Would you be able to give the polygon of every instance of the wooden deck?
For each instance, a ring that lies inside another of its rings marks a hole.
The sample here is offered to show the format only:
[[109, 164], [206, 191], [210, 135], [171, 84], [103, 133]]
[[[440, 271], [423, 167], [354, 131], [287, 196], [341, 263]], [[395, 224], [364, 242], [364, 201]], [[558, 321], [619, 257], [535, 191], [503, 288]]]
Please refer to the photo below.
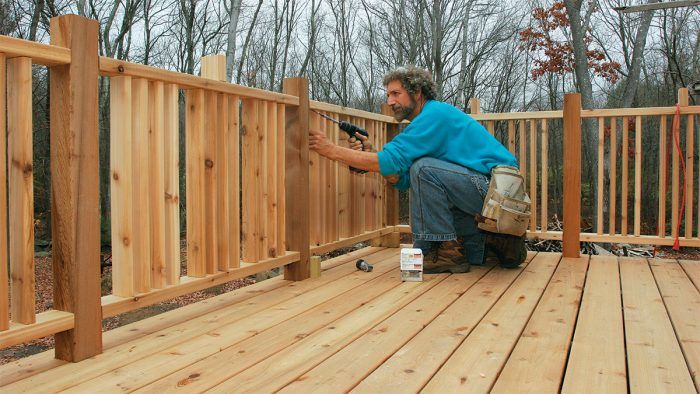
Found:
[[[552, 253], [529, 254], [529, 263], [515, 270], [476, 266], [468, 275], [428, 275], [423, 283], [402, 283], [399, 278], [398, 249], [368, 248], [324, 262], [321, 278], [289, 283], [279, 277], [105, 333], [105, 353], [74, 365], [55, 360], [51, 351], [0, 368], [1, 392], [174, 392], [339, 392], [487, 392], [628, 392], [658, 392], [691, 393], [698, 391], [700, 355], [700, 262], [606, 257], [567, 259]], [[362, 256], [375, 265], [372, 273], [355, 270], [354, 261]]]

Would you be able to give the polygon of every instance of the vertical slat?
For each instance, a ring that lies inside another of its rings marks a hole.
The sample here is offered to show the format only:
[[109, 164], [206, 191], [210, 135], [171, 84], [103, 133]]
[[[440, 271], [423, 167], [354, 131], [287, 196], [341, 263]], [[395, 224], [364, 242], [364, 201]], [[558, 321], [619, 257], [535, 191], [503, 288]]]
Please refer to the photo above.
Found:
[[[351, 209], [352, 177], [349, 173], [347, 164], [338, 164], [338, 204], [337, 209], [339, 233], [339, 238], [346, 238], [351, 236], [352, 219], [350, 213]], [[344, 146], [345, 133], [341, 133], [338, 127], [334, 125], [339, 144]]]
[[531, 154], [530, 171], [530, 195], [532, 203], [531, 208], [530, 230], [533, 232], [537, 229], [537, 156], [537, 119], [531, 119], [530, 142], [530, 150]]
[[[321, 213], [319, 188], [320, 182], [320, 173], [319, 169], [320, 155], [315, 152], [309, 152], [309, 168], [310, 172], [309, 176], [310, 182], [310, 237], [311, 245], [321, 245], [320, 232]], [[321, 118], [315, 111], [311, 115], [311, 123], [310, 127], [315, 130], [320, 130]]]
[[285, 182], [285, 120], [285, 104], [277, 104], [277, 148], [278, 172], [277, 183], [278, 199], [277, 222], [278, 227], [277, 242], [277, 251], [279, 255], [284, 255], [286, 250], [286, 207]]
[[165, 238], [165, 201], [163, 197], [165, 192], [164, 177], [164, 124], [165, 120], [164, 95], [164, 82], [151, 82], [149, 89], [149, 99], [150, 129], [148, 135], [148, 143], [150, 160], [149, 171], [149, 205], [151, 226], [150, 230], [151, 254], [151, 287], [156, 288], [162, 288], [166, 286]]
[[642, 187], [641, 183], [642, 179], [642, 140], [643, 136], [642, 123], [642, 117], [637, 115], [635, 123], [635, 179], [635, 195], [634, 218], [634, 236], [640, 236], [641, 228], [641, 199]]
[[[375, 225], [374, 220], [377, 195], [375, 187], [376, 179], [376, 173], [369, 172], [365, 176], [366, 182], [365, 215], [365, 231], [371, 231], [375, 229]], [[377, 132], [373, 129], [374, 125], [374, 121], [368, 120], [364, 121], [365, 127], [369, 134], [369, 140], [371, 144]], [[375, 142], [372, 146], [376, 146]]]
[[286, 107], [286, 119], [285, 158], [286, 162], [285, 187], [285, 194], [290, 197], [286, 202], [286, 235], [289, 249], [300, 252], [300, 262], [285, 266], [285, 273], [284, 278], [288, 280], [302, 280], [310, 277], [309, 220], [309, 155], [308, 144], [309, 122], [309, 103], [308, 80], [301, 78], [286, 78], [283, 83], [283, 92], [299, 97], [299, 107]]
[[659, 237], [664, 238], [666, 235], [665, 226], [666, 228], [666, 202], [667, 169], [667, 117], [663, 115], [660, 118], [659, 145], [659, 174], [658, 197], [658, 227], [657, 231]]
[[527, 137], [527, 120], [521, 120], [520, 123], [519, 133], [520, 131], [519, 140], [519, 163], [522, 175], [525, 180], [525, 184], [527, 189], [527, 151], [527, 143], [526, 145]]
[[541, 169], [542, 173], [541, 178], [541, 222], [540, 224], [542, 233], [548, 231], [548, 188], [549, 184], [548, 179], [548, 120], [543, 118], [541, 133], [542, 131], [541, 146]]
[[610, 124], [610, 160], [609, 181], [610, 185], [609, 198], [609, 234], [615, 235], [616, 231], [616, 210], [617, 188], [616, 184], [617, 180], [616, 170], [617, 166], [617, 118], [613, 117]]
[[[386, 224], [390, 226], [398, 225], [399, 221], [399, 199], [398, 192], [394, 187], [387, 185], [385, 188], [385, 210]], [[386, 133], [384, 134], [382, 148], [385, 144], [393, 139], [398, 133], [398, 127], [394, 124], [386, 124]], [[390, 116], [393, 112], [388, 104], [383, 104], [381, 108], [382, 114]], [[382, 183], [386, 184], [383, 180]]]
[[7, 165], [7, 159], [6, 140], [7, 136], [6, 121], [6, 56], [0, 52], [0, 331], [9, 329], [9, 299], [8, 276], [7, 253]]
[[242, 194], [243, 198], [242, 205], [243, 257], [243, 261], [248, 262], [255, 262], [259, 260], [260, 256], [257, 249], [259, 235], [258, 230], [258, 217], [257, 213], [258, 195], [259, 186], [257, 176], [260, 170], [259, 165], [258, 148], [258, 101], [253, 99], [244, 99], [242, 107], [243, 111], [242, 118], [242, 150], [241, 154], [242, 158]]
[[[379, 173], [374, 173], [374, 182], [377, 195], [375, 199], [375, 228], [383, 228], [383, 212], [382, 208], [384, 207], [383, 184], [384, 184], [383, 179]], [[375, 143], [373, 145], [376, 150], [382, 146], [381, 139], [385, 135], [384, 122], [374, 121], [374, 139]]]
[[[240, 164], [241, 158], [239, 142], [240, 142], [240, 101], [238, 96], [229, 96], [228, 101], [229, 110], [228, 125], [228, 132], [229, 138], [227, 147], [229, 158], [227, 162], [229, 169], [229, 201], [230, 205], [229, 212], [229, 255], [229, 268], [239, 268], [241, 258], [240, 247], [240, 237], [241, 233], [240, 222], [241, 217], [240, 200]], [[283, 178], [280, 182], [284, 182]]]
[[492, 135], [494, 135], [495, 126], [495, 122], [491, 120], [489, 121], [487, 121], [487, 128], [488, 132]]
[[511, 153], [515, 155], [516, 153], [515, 144], [515, 121], [513, 120], [508, 120], [508, 149]]
[[[319, 182], [317, 192], [319, 196], [319, 221], [318, 225], [319, 229], [319, 235], [318, 239], [320, 244], [324, 244], [328, 242], [327, 239], [328, 230], [327, 232], [328, 216], [327, 212], [328, 204], [328, 193], [327, 186], [328, 170], [327, 172], [328, 159], [319, 155], [318, 166], [318, 170]], [[327, 135], [327, 121], [321, 117], [319, 120], [319, 131]]]
[[564, 204], [563, 213], [564, 217], [563, 242], [563, 257], [580, 257], [580, 239], [581, 169], [581, 94], [565, 94], [564, 105], [564, 144], [563, 148], [564, 168]]
[[98, 62], [98, 22], [74, 15], [52, 18], [50, 25], [51, 44], [71, 48], [72, 60], [69, 65], [59, 66], [50, 68], [50, 158], [52, 199], [51, 203], [53, 272], [54, 286], [53, 309], [73, 312], [74, 322], [73, 329], [55, 334], [55, 358], [63, 360], [77, 362], [102, 352], [102, 316], [99, 261], [100, 257], [99, 183], [98, 84], [99, 67]]
[[216, 246], [218, 238], [217, 231], [217, 189], [219, 161], [217, 157], [217, 150], [216, 146], [217, 142], [218, 127], [217, 104], [217, 92], [205, 91], [204, 162], [205, 171], [204, 176], [204, 201], [205, 217], [204, 221], [205, 229], [204, 242], [205, 247], [204, 254], [206, 263], [206, 274], [214, 274], [217, 270], [218, 251]]
[[217, 169], [216, 174], [216, 210], [217, 258], [216, 262], [218, 271], [227, 271], [230, 266], [230, 214], [230, 203], [229, 182], [233, 181], [229, 174], [230, 163], [233, 159], [229, 154], [228, 150], [230, 145], [229, 140], [230, 139], [229, 118], [230, 115], [228, 101], [230, 96], [222, 94], [217, 94], [217, 111], [218, 120], [216, 132], [216, 156], [218, 160], [215, 164]]
[[277, 187], [278, 169], [276, 152], [278, 143], [277, 136], [277, 105], [273, 102], [267, 102], [268, 129], [267, 133], [268, 167], [266, 182], [268, 185], [268, 201], [267, 212], [268, 232], [267, 249], [264, 254], [269, 257], [276, 257], [278, 253], [277, 247], [278, 243], [277, 236], [277, 204], [278, 198]]
[[[366, 174], [356, 174], [355, 178], [357, 179], [358, 190], [356, 207], [358, 208], [355, 214], [359, 222], [355, 235], [363, 234], [366, 229], [366, 214], [365, 216], [366, 208], [366, 199], [368, 194], [367, 187], [368, 182], [368, 178]], [[355, 119], [354, 124], [356, 124], [363, 128], [366, 128], [364, 119]]]
[[675, 145], [675, 138], [677, 125], [675, 117], [674, 118], [671, 133], [671, 145], [670, 149], [672, 153], [672, 173], [671, 220], [671, 237], [675, 239], [678, 235], [679, 210], [680, 192], [680, 183], [679, 179], [680, 175], [679, 162], [679, 153]]
[[689, 239], [693, 236], [694, 188], [694, 136], [694, 115], [687, 115], [686, 128], [686, 194], [685, 211], [686, 215], [685, 224], [685, 237]]
[[186, 180], [186, 210], [187, 232], [187, 277], [201, 277], [206, 275], [205, 246], [205, 222], [205, 210], [204, 206], [205, 200], [204, 192], [205, 162], [205, 99], [204, 91], [200, 89], [194, 89], [186, 92]]
[[165, 202], [165, 239], [166, 285], [178, 284], [180, 273], [180, 219], [179, 176], [179, 107], [178, 102], [179, 90], [177, 85], [166, 83], [164, 93], [164, 184], [165, 192], [164, 196]]
[[598, 121], [598, 157], [597, 168], [598, 166], [597, 193], [598, 197], [597, 202], [597, 227], [596, 225], [597, 234], [602, 235], [604, 228], [603, 214], [604, 196], [604, 165], [605, 129], [605, 118], [599, 116]]
[[30, 58], [20, 57], [8, 60], [7, 66], [8, 156], [9, 180], [9, 249], [12, 294], [11, 307], [12, 322], [25, 324], [35, 323], [35, 283], [34, 260], [34, 221], [32, 135], [32, 62]]
[[[364, 229], [364, 215], [360, 216], [361, 214], [360, 207], [364, 208], [364, 204], [362, 200], [363, 196], [362, 194], [363, 188], [361, 184], [363, 180], [362, 176], [354, 172], [350, 172], [351, 182], [350, 205], [350, 211], [351, 231], [350, 233], [352, 236], [360, 234]], [[354, 124], [358, 123], [356, 119], [350, 117], [349, 122]], [[343, 135], [346, 140], [348, 139], [347, 134]]]
[[[338, 162], [334, 161], [330, 161], [330, 174], [329, 183], [330, 187], [329, 192], [329, 201], [330, 203], [328, 211], [330, 216], [329, 225], [329, 237], [331, 241], [338, 241], [338, 183]], [[332, 122], [329, 122], [327, 128], [330, 140], [337, 145], [338, 142], [338, 130]], [[335, 113], [330, 115], [337, 119]]]
[[628, 203], [629, 165], [629, 122], [627, 117], [623, 117], [623, 127], [622, 146], [621, 150], [622, 160], [621, 189], [621, 235], [626, 236], [628, 232]]
[[131, 110], [132, 102], [131, 77], [116, 76], [110, 78], [110, 161], [111, 175], [110, 186], [111, 208], [112, 262], [112, 291], [114, 295], [126, 297], [134, 294], [134, 266], [132, 198], [133, 194], [132, 157], [132, 125]]
[[260, 235], [258, 241], [258, 245], [259, 255], [262, 260], [268, 257], [268, 242], [270, 223], [266, 222], [268, 217], [266, 212], [269, 205], [269, 185], [268, 181], [269, 159], [269, 150], [267, 149], [269, 128], [268, 109], [267, 102], [261, 101], [259, 104], [258, 120], [260, 125], [258, 143], [257, 147], [259, 152], [260, 162], [260, 175], [257, 180], [260, 186], [259, 203], [256, 210], [258, 217], [259, 231]]
[[148, 175], [149, 161], [149, 151], [148, 147], [149, 135], [148, 92], [148, 81], [144, 79], [132, 79], [132, 138], [133, 182], [132, 211], [133, 215], [134, 271], [135, 289], [137, 293], [149, 291], [151, 282], [150, 276], [151, 274], [150, 211], [148, 203], [142, 204], [135, 203], [148, 195], [150, 181]]

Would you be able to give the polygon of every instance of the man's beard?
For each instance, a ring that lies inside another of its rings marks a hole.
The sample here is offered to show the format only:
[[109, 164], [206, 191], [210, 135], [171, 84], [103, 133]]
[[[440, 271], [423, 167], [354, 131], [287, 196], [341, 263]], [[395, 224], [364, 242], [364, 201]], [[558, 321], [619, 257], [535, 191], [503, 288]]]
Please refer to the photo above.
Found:
[[394, 113], [394, 118], [400, 122], [408, 118], [412, 114], [416, 107], [416, 102], [411, 98], [408, 106], [402, 106], [398, 104], [392, 105], [392, 109]]

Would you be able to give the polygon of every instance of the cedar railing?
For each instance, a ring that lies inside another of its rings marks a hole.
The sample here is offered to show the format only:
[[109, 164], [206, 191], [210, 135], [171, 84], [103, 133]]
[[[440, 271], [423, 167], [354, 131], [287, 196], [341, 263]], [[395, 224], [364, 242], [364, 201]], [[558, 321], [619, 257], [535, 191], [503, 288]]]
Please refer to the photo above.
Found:
[[[308, 100], [308, 82], [302, 78], [285, 79], [283, 94], [225, 83], [223, 57], [203, 57], [200, 77], [97, 56], [98, 22], [71, 15], [51, 19], [51, 46], [0, 36], [0, 157], [0, 348], [56, 333], [56, 357], [75, 362], [102, 352], [101, 319], [276, 267], [285, 267], [285, 279], [302, 280], [311, 276], [312, 256], [366, 240], [376, 245], [398, 247], [398, 233], [411, 231], [398, 223], [398, 195], [375, 174], [359, 175], [308, 150], [308, 128], [322, 129], [333, 140], [344, 145], [346, 136], [316, 112], [355, 123], [369, 130], [373, 145], [379, 149], [399, 131], [391, 117]], [[604, 234], [600, 204], [596, 234], [580, 234], [581, 117], [614, 118], [673, 115], [673, 108], [582, 111], [574, 95], [567, 98], [564, 111], [503, 114], [474, 114], [492, 133], [502, 121], [509, 132], [506, 146], [517, 154], [528, 180], [535, 207], [529, 236], [564, 240], [566, 256], [578, 254], [578, 240], [639, 243], [670, 244], [673, 233], [641, 234], [639, 227], [639, 205], [645, 203], [635, 187], [634, 232], [627, 234], [627, 218], [623, 213], [619, 235], [616, 218]], [[50, 67], [52, 220], [55, 310], [35, 313], [32, 129], [32, 63]], [[100, 271], [98, 91], [98, 75], [110, 79], [110, 187], [113, 282], [111, 295], [100, 297]], [[548, 123], [562, 118], [564, 130], [564, 232], [547, 231]], [[183, 259], [180, 248], [180, 173], [184, 164], [187, 251]], [[686, 231], [680, 245], [700, 246], [700, 241], [692, 228], [693, 192], [689, 192]], [[700, 109], [682, 104], [681, 111], [689, 132]], [[179, 163], [179, 126], [183, 115], [185, 126], [185, 163]], [[672, 165], [672, 212], [678, 201], [678, 169]], [[693, 165], [688, 166], [685, 183], [693, 189]], [[692, 158], [693, 133], [687, 134], [687, 157]], [[642, 173], [635, 172], [635, 185], [641, 185]], [[186, 259], [187, 275], [181, 275], [181, 262]], [[184, 115], [178, 109], [184, 92]], [[672, 226], [682, 219], [672, 215]], [[617, 212], [612, 201], [611, 218]], [[537, 156], [538, 134], [541, 147]]]
[[[8, 150], [0, 146], [0, 301], [0, 348], [56, 333], [56, 356], [75, 362], [101, 352], [101, 319], [277, 267], [285, 267], [285, 279], [302, 280], [311, 276], [311, 256], [363, 241], [397, 246], [398, 207], [396, 193], [385, 189], [383, 180], [374, 174], [355, 175], [346, 167], [308, 153], [308, 127], [320, 128], [341, 145], [348, 138], [313, 110], [362, 125], [370, 131], [374, 147], [381, 147], [396, 128], [391, 117], [308, 100], [308, 82], [301, 78], [285, 79], [283, 94], [226, 83], [223, 55], [202, 58], [202, 78], [99, 56], [97, 51], [98, 23], [72, 15], [51, 19], [51, 46], [0, 36], [0, 144], [8, 143]], [[54, 310], [35, 313], [32, 127], [32, 64], [50, 67], [51, 133], [52, 225], [54, 276]], [[98, 99], [98, 75], [109, 79], [110, 143], [110, 220], [112, 239], [112, 294], [100, 297], [100, 267]], [[185, 125], [185, 163], [180, 163], [179, 124]], [[180, 248], [180, 227], [186, 227], [187, 252], [182, 256]], [[185, 173], [185, 202], [180, 201], [182, 165]], [[185, 205], [186, 226], [180, 224], [180, 206]], [[186, 260], [186, 275], [181, 275], [181, 262]], [[180, 102], [183, 95], [185, 112], [180, 114]]]
[[[700, 208], [697, 196], [693, 191], [698, 174], [695, 169], [696, 118], [700, 112], [700, 106], [689, 106], [688, 89], [679, 89], [680, 120], [678, 133], [685, 160], [685, 178], [680, 177], [679, 153], [672, 139], [669, 146], [676, 107], [582, 110], [576, 95], [568, 95], [563, 111], [487, 114], [477, 113], [472, 116], [482, 122], [492, 134], [500, 127], [507, 131], [507, 139], [501, 142], [517, 157], [528, 186], [533, 205], [528, 238], [563, 240], [564, 232], [549, 230], [550, 217], [548, 189], [550, 184], [549, 131], [555, 126], [563, 129], [563, 181], [564, 205], [561, 218], [565, 224], [569, 223], [570, 234], [578, 234], [580, 241], [659, 245], [673, 245], [678, 234], [680, 246], [700, 247]], [[596, 183], [598, 192], [595, 213], [594, 232], [580, 233], [570, 226], [580, 226], [581, 170], [581, 121], [586, 119], [597, 121], [596, 134], [597, 142], [597, 162], [585, 164], [595, 166], [597, 171]], [[643, 173], [642, 160], [645, 153], [644, 136], [652, 133], [659, 133], [658, 172]], [[641, 206], [658, 206], [657, 225], [653, 232], [643, 233]], [[658, 177], [658, 196], [645, 196], [642, 191], [642, 183]], [[684, 182], [686, 188], [684, 217], [678, 217], [681, 200], [681, 187]], [[679, 221], [683, 226], [683, 233], [677, 234]], [[472, 108], [478, 108], [478, 100], [472, 100]], [[606, 146], [610, 153], [606, 159], [605, 150]], [[634, 137], [634, 149], [629, 147]], [[573, 194], [567, 199], [567, 191]]]

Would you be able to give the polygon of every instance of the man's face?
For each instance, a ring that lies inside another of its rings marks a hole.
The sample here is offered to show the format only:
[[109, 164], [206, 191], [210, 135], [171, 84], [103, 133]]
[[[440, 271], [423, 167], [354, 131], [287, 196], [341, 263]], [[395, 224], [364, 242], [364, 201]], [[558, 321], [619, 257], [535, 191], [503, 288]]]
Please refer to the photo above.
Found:
[[416, 101], [412, 95], [404, 88], [400, 81], [394, 80], [387, 85], [387, 104], [391, 106], [396, 120], [400, 122], [406, 119], [412, 119], [417, 115], [416, 111], [417, 105]]

